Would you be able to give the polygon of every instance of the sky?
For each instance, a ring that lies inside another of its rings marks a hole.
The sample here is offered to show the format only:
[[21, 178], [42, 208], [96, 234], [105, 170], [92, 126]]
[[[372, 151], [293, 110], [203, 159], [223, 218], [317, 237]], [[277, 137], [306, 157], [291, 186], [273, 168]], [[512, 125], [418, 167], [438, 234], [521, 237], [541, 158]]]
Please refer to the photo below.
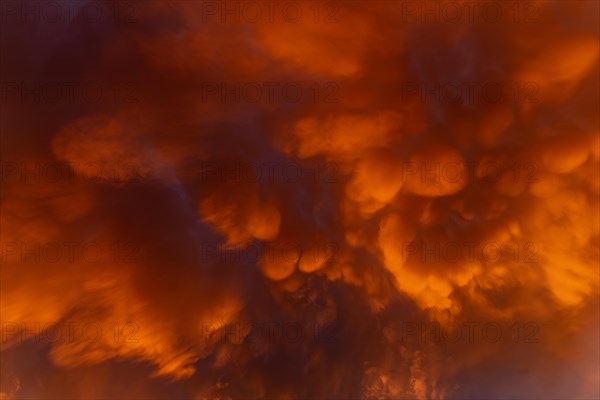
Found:
[[595, 399], [600, 397], [599, 279], [600, 236], [599, 3], [595, 1], [231, 1], [171, 0], [5, 1], [0, 2], [0, 175], [1, 315], [0, 399], [523, 399]]

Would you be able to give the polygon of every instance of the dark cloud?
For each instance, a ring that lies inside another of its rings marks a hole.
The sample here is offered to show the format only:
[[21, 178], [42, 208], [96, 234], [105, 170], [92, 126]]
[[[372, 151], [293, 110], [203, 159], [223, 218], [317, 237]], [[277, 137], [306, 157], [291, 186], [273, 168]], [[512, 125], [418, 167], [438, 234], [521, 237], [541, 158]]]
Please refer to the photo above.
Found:
[[47, 2], [6, 2], [2, 6], [2, 398], [493, 398], [598, 397], [598, 276], [599, 238], [598, 3], [590, 2], [475, 3], [441, 2], [349, 2], [264, 4], [239, 2], [180, 1], [58, 3], [61, 17], [52, 14]]

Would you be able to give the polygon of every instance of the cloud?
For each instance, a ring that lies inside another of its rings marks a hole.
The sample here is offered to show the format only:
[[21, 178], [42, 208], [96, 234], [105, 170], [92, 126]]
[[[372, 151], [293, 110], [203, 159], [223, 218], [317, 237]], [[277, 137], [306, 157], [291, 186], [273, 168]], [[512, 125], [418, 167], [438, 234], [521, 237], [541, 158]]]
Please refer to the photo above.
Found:
[[[42, 3], [28, 14], [15, 2], [7, 5], [3, 27], [2, 148], [2, 398], [90, 397], [121, 398], [395, 398], [598, 397], [598, 312], [599, 202], [598, 39], [597, 4], [536, 1], [514, 7], [488, 1], [471, 10], [464, 3], [331, 2], [270, 7], [259, 2], [130, 2], [130, 8], [110, 2], [83, 3], [68, 19], [50, 20]], [[103, 14], [88, 14], [96, 4]], [[38, 11], [39, 25], [29, 21]]]

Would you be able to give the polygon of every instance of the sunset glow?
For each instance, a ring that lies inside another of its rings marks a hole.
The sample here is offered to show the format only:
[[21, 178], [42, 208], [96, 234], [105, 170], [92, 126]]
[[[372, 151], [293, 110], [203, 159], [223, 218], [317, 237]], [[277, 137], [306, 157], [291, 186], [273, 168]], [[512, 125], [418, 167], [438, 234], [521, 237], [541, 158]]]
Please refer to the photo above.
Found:
[[594, 0], [476, 1], [177, 1], [163, 0], [1, 1], [0, 6], [1, 258], [0, 281], [1, 310], [0, 399], [595, 399], [600, 398], [600, 267], [600, 3]]

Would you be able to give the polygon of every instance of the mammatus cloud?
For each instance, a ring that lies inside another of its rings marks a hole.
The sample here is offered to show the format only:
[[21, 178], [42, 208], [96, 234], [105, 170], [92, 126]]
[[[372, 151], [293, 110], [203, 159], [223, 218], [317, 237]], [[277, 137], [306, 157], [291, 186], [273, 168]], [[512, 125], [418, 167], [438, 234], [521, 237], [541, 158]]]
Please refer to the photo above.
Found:
[[2, 3], [2, 189], [1, 196], [2, 398], [400, 398], [598, 398], [600, 129], [599, 124], [598, 4], [592, 1], [503, 3], [497, 2], [241, 2], [185, 1], [46, 3]]

